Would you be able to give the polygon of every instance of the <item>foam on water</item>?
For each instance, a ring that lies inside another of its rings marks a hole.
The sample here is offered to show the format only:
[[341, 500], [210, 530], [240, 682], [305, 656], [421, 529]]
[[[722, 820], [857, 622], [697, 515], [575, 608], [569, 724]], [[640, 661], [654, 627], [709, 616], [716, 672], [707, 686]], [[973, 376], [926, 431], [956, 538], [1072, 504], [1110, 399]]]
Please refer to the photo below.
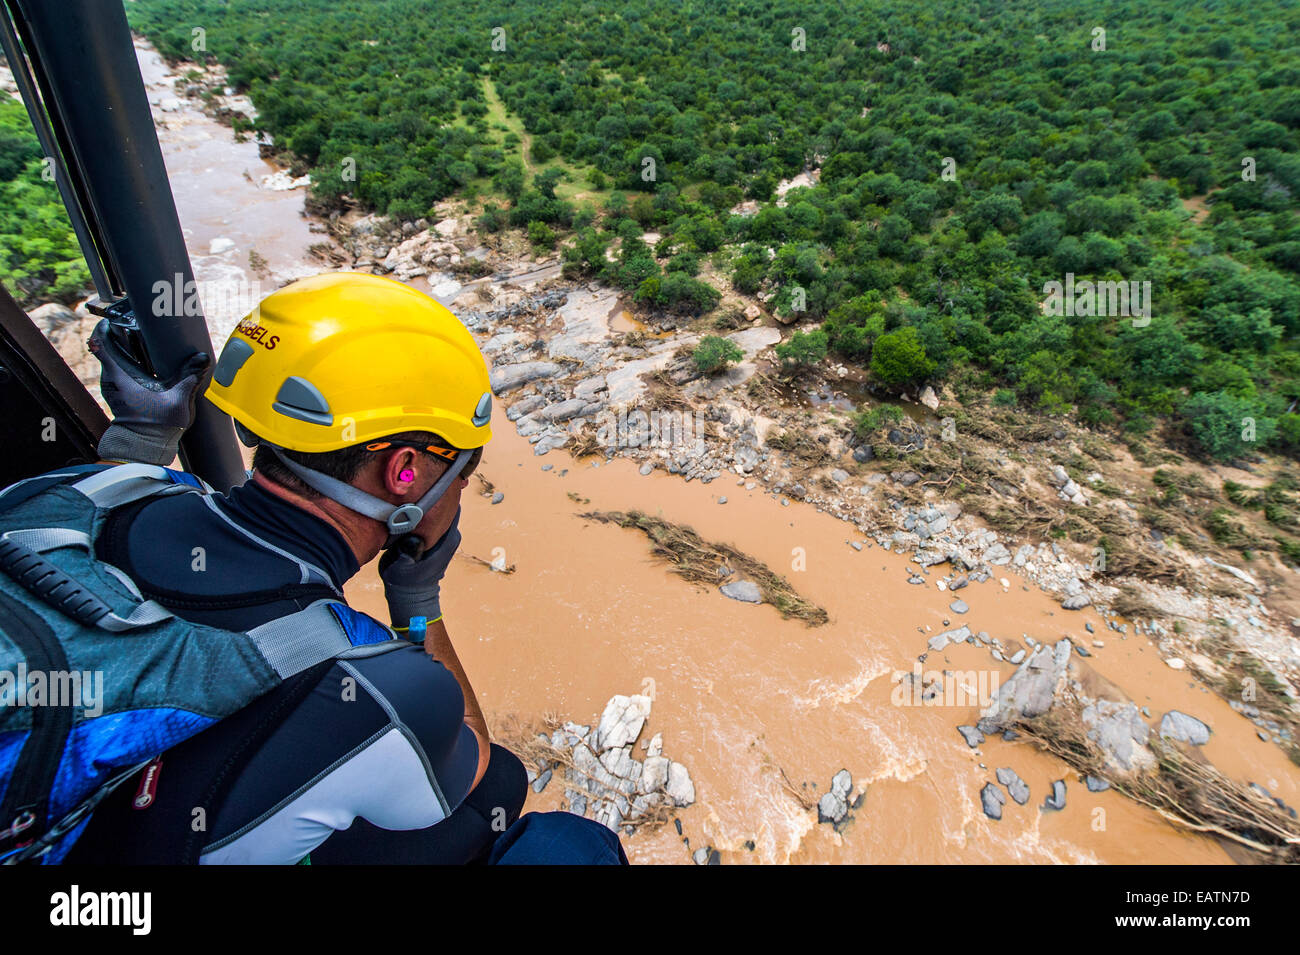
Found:
[[876, 679], [892, 673], [896, 668], [887, 664], [882, 658], [872, 657], [857, 664], [856, 672], [848, 680], [842, 681], [825, 678], [812, 681], [806, 694], [801, 695], [789, 693], [791, 700], [798, 708], [806, 710], [817, 709], [824, 705], [843, 705], [857, 700]]

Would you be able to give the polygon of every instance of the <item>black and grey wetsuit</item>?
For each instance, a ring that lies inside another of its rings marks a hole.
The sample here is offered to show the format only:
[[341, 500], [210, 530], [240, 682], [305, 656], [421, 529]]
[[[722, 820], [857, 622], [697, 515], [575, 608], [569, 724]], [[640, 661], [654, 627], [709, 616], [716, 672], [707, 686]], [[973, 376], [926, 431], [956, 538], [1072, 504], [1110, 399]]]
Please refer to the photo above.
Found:
[[[464, 722], [464, 696], [450, 671], [413, 644], [409, 649], [347, 661], [326, 661], [168, 752], [100, 806], [67, 862], [295, 863], [310, 855], [313, 862], [468, 862], [485, 855], [498, 833], [519, 815], [526, 787], [522, 764], [495, 745], [487, 774], [471, 794], [478, 757], [477, 740]], [[112, 514], [98, 538], [99, 557], [129, 574], [144, 593], [184, 619], [232, 630], [247, 630], [327, 598], [342, 599], [342, 584], [360, 569], [350, 549], [335, 528], [250, 482], [228, 494], [179, 494], [126, 505]], [[10, 492], [23, 496], [63, 479], [55, 473]], [[382, 628], [358, 613], [348, 626]]]

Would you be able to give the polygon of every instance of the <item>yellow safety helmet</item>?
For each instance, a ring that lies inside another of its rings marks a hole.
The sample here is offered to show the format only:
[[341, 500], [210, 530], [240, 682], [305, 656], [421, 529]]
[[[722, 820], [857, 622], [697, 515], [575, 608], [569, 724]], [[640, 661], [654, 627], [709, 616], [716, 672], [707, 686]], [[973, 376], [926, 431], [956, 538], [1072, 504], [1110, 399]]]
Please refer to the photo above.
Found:
[[206, 393], [208, 400], [266, 443], [284, 449], [309, 453], [333, 451], [405, 431], [429, 431], [457, 449], [477, 449], [491, 440], [490, 418], [492, 398], [487, 364], [468, 330], [448, 309], [421, 292], [392, 279], [361, 273], [328, 273], [296, 281], [268, 295], [229, 335]]

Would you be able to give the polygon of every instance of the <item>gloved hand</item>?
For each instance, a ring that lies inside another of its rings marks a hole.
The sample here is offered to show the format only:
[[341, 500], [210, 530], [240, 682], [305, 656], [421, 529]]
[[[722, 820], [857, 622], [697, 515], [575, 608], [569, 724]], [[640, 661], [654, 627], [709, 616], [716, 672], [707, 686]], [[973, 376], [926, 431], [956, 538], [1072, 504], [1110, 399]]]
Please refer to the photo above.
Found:
[[130, 461], [165, 466], [175, 459], [180, 438], [193, 421], [198, 386], [210, 365], [210, 357], [204, 352], [196, 352], [171, 379], [162, 381], [150, 375], [130, 358], [110, 337], [108, 319], [102, 319], [96, 326], [88, 342], [89, 349], [101, 363], [101, 393], [113, 414], [113, 420], [102, 436], [97, 451], [104, 460]]
[[395, 626], [406, 627], [413, 616], [425, 616], [430, 624], [443, 616], [439, 605], [440, 583], [461, 540], [458, 524], [460, 513], [459, 508], [449, 528], [427, 552], [419, 555], [419, 539], [410, 534], [380, 557], [379, 572], [384, 585], [391, 620]]

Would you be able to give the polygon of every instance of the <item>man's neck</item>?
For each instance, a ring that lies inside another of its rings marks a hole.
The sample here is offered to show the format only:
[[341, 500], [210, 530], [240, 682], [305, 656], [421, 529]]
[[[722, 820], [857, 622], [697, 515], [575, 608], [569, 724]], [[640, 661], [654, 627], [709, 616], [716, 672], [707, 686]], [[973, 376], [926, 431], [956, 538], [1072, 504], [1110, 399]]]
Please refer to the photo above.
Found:
[[269, 493], [316, 517], [337, 530], [352, 551], [359, 565], [363, 566], [378, 554], [386, 538], [386, 531], [378, 522], [363, 516], [327, 498], [315, 498], [304, 495], [269, 478], [260, 472], [254, 471], [251, 479]]

